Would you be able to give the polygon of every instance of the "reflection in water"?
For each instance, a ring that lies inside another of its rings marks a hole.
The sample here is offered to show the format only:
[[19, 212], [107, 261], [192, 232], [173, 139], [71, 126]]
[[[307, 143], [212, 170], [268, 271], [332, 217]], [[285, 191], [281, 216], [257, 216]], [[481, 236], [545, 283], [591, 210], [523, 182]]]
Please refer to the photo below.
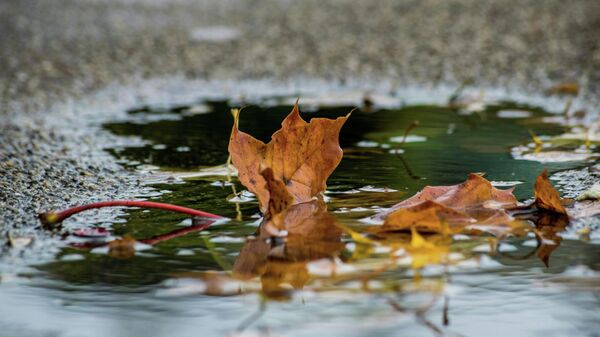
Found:
[[269, 229], [271, 219], [260, 225], [256, 238], [249, 239], [242, 249], [233, 267], [233, 275], [238, 278], [247, 279], [259, 276], [261, 280], [263, 293], [269, 297], [280, 297], [289, 296], [289, 289], [285, 289], [284, 284], [289, 284], [295, 289], [301, 289], [310, 279], [307, 267], [308, 262], [321, 259], [334, 259], [340, 255], [345, 245], [341, 242], [342, 230], [336, 224], [337, 219], [327, 212], [325, 203], [321, 200], [293, 205], [287, 212], [283, 221], [285, 225], [284, 229], [287, 233], [287, 237], [273, 237]]

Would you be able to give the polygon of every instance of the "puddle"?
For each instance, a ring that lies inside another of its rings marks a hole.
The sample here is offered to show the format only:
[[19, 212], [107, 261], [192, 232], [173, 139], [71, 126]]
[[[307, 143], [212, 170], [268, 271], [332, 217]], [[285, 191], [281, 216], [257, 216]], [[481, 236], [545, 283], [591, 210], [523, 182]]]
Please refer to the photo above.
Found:
[[[106, 149], [130, 168], [150, 172], [145, 198], [208, 211], [232, 219], [209, 227], [181, 216], [153, 210], [128, 210], [114, 223], [99, 226], [108, 229], [67, 238], [68, 246], [57, 253], [55, 262], [33, 266], [28, 274], [2, 276], [0, 287], [0, 323], [6, 336], [54, 335], [59, 336], [194, 336], [203, 335], [360, 336], [435, 335], [480, 336], [560, 336], [571, 334], [594, 336], [600, 328], [600, 245], [595, 237], [588, 243], [571, 237], [550, 250], [549, 267], [543, 264], [535, 238], [507, 239], [492, 251], [488, 238], [456, 235], [452, 238], [433, 237], [434, 249], [408, 252], [410, 236], [402, 234], [389, 239], [393, 244], [367, 247], [332, 223], [339, 223], [356, 232], [365, 227], [364, 219], [416, 193], [427, 185], [449, 185], [464, 181], [469, 172], [486, 172], [486, 178], [502, 188], [514, 187], [518, 200], [530, 199], [535, 176], [545, 168], [552, 172], [576, 169], [592, 165], [590, 160], [538, 161], [511, 155], [513, 149], [532, 143], [531, 130], [548, 138], [565, 133], [565, 126], [543, 122], [549, 115], [543, 109], [514, 102], [488, 105], [471, 114], [436, 105], [419, 105], [367, 112], [355, 110], [339, 137], [346, 155], [328, 182], [327, 210], [309, 209], [318, 220], [312, 222], [309, 242], [290, 236], [286, 242], [256, 239], [259, 220], [257, 201], [235, 179], [229, 180], [225, 165], [232, 119], [227, 102], [209, 101], [186, 106], [132, 108], [128, 119], [104, 125], [113, 134], [143, 138], [138, 146]], [[267, 104], [247, 106], [242, 113], [240, 128], [266, 142], [292, 107]], [[140, 241], [126, 258], [111, 257], [104, 241], [128, 235]], [[345, 116], [353, 107], [326, 106], [303, 114], [303, 118]], [[69, 223], [72, 228], [87, 228], [97, 223]], [[416, 120], [420, 123], [405, 137], [404, 130]], [[425, 266], [421, 271], [412, 270], [416, 263]], [[189, 175], [200, 170], [206, 174]]]

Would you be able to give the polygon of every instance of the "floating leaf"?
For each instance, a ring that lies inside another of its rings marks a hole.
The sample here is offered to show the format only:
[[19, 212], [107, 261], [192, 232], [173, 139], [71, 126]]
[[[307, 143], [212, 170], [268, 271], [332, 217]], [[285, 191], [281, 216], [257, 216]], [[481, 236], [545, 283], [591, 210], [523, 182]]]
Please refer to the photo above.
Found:
[[460, 184], [449, 186], [426, 186], [423, 190], [412, 197], [401, 202], [392, 207], [392, 211], [398, 209], [415, 205], [427, 200], [432, 200], [439, 204], [457, 209], [466, 209], [478, 207], [493, 208], [497, 209], [515, 206], [517, 201], [512, 193], [513, 189], [502, 190], [494, 187], [488, 180], [477, 174], [471, 173], [465, 182]]
[[514, 223], [515, 219], [504, 210], [516, 205], [516, 199], [512, 193], [512, 189], [504, 190], [496, 189], [491, 183], [481, 176], [476, 174], [470, 174], [467, 180], [461, 184], [449, 186], [428, 186], [414, 196], [394, 206], [390, 210], [376, 216], [376, 219], [385, 219], [384, 224], [380, 227], [373, 227], [372, 231], [379, 232], [406, 230], [415, 227], [418, 231], [444, 233], [459, 233], [469, 226], [470, 229], [481, 231], [483, 226], [490, 226], [490, 232], [499, 235], [504, 229], [509, 230], [515, 228]]
[[384, 224], [380, 227], [376, 227], [379, 231], [402, 230], [416, 227], [418, 230], [426, 232], [447, 232], [451, 230], [448, 226], [456, 227], [461, 229], [470, 224], [473, 224], [476, 220], [464, 213], [442, 205], [431, 200], [427, 200], [418, 204], [404, 208], [401, 208], [396, 211], [391, 213], [385, 220]]
[[324, 192], [326, 188], [326, 180], [340, 162], [343, 154], [338, 141], [340, 130], [348, 116], [335, 119], [319, 118], [312, 118], [309, 124], [303, 120], [299, 114], [297, 102], [292, 111], [282, 122], [282, 128], [273, 134], [270, 142], [266, 144], [239, 130], [239, 112], [234, 115], [234, 124], [230, 138], [229, 149], [234, 166], [238, 169], [238, 175], [242, 184], [257, 196], [261, 211], [266, 212], [270, 196], [265, 184], [265, 179], [260, 173], [260, 168], [271, 168], [274, 178], [284, 183], [288, 191], [294, 198], [294, 203], [300, 203], [309, 201]]

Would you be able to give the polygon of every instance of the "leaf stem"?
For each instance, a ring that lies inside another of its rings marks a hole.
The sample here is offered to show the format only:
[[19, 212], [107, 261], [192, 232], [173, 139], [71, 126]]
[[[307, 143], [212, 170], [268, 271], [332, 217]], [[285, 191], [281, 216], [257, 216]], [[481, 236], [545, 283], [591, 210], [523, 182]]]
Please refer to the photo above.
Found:
[[71, 216], [86, 210], [107, 207], [130, 207], [151, 208], [186, 214], [196, 217], [200, 217], [216, 219], [225, 219], [224, 217], [207, 212], [170, 204], [147, 201], [117, 200], [110, 201], [98, 202], [74, 207], [58, 212], [47, 212], [39, 214], [39, 218], [43, 225], [48, 226], [52, 226], [60, 223]]

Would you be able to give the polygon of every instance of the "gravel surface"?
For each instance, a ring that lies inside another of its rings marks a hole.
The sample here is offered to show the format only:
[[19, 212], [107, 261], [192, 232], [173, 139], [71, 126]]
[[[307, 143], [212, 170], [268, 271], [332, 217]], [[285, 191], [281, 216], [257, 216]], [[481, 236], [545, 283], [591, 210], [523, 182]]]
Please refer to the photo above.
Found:
[[[575, 81], [581, 83], [584, 97], [595, 103], [600, 86], [600, 2], [596, 0], [561, 1], [557, 0], [501, 0], [356, 1], [346, 0], [318, 1], [268, 0], [264, 1], [120, 0], [9, 0], [0, 2], [0, 213], [0, 245], [9, 231], [15, 235], [33, 235], [37, 211], [80, 202], [140, 194], [139, 175], [126, 171], [101, 149], [106, 145], [123, 141], [98, 128], [100, 122], [119, 115], [127, 105], [135, 103], [136, 90], [146, 79], [175, 75], [190, 79], [216, 80], [314, 78], [342, 84], [350, 81], [368, 84], [385, 80], [395, 84], [456, 85], [467, 82], [477, 86], [509, 87], [539, 93], [553, 83]], [[103, 95], [94, 94], [104, 87], [119, 88], [115, 83], [121, 84], [130, 94], [124, 95], [117, 89]]]

